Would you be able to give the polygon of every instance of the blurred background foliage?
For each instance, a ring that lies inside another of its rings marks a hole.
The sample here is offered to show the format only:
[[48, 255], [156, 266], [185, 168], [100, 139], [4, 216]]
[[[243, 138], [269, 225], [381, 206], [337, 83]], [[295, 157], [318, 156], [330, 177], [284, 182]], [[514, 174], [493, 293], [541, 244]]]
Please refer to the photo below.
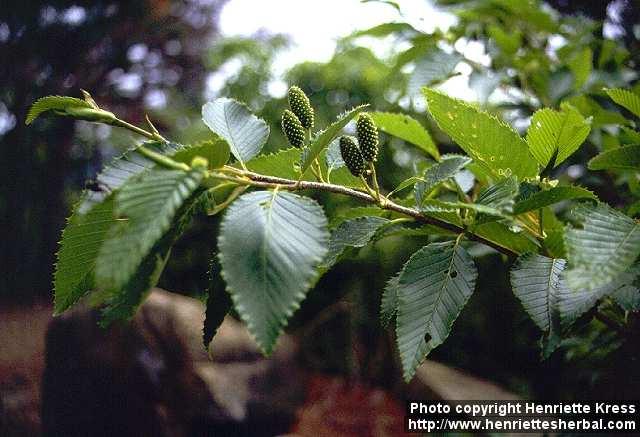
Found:
[[[52, 266], [61, 227], [86, 178], [94, 177], [100, 166], [131, 145], [135, 139], [126, 133], [81, 122], [40, 119], [27, 130], [23, 122], [29, 104], [39, 97], [51, 94], [79, 95], [79, 89], [89, 89], [100, 105], [137, 124], [148, 114], [167, 138], [190, 143], [211, 135], [200, 119], [200, 106], [208, 99], [226, 95], [244, 101], [273, 127], [266, 151], [275, 152], [286, 144], [279, 127], [280, 114], [286, 105], [283, 88], [294, 83], [306, 90], [315, 109], [317, 126], [325, 126], [339, 113], [361, 103], [370, 103], [375, 110], [408, 113], [427, 126], [443, 153], [459, 150], [429, 120], [418, 88], [425, 85], [441, 85], [444, 90], [482, 105], [524, 132], [535, 109], [569, 104], [593, 120], [591, 135], [578, 152], [549, 175], [594, 189], [602, 200], [623, 208], [639, 199], [637, 175], [588, 172], [584, 163], [598, 152], [629, 142], [620, 127], [630, 116], [604, 96], [602, 87], [640, 88], [637, 78], [640, 44], [640, 4], [634, 0], [580, 2], [565, 0], [442, 0], [436, 3], [457, 17], [452, 27], [424, 32], [411, 17], [399, 13], [396, 21], [361, 30], [341, 39], [328, 62], [302, 62], [279, 76], [273, 69], [274, 59], [292, 43], [286, 35], [260, 32], [250, 37], [220, 37], [217, 19], [226, 1], [22, 1], [6, 0], [0, 12], [0, 208], [3, 219], [0, 258], [4, 273], [0, 280], [0, 297], [5, 300], [50, 299]], [[546, 361], [541, 361], [537, 340], [539, 334], [510, 291], [506, 264], [497, 253], [475, 249], [480, 273], [478, 288], [455, 325], [451, 337], [431, 357], [503, 384], [521, 395], [542, 398], [626, 396], [636, 394], [639, 387], [638, 345], [623, 343], [597, 322], [585, 322], [581, 334]], [[391, 336], [378, 326], [379, 295], [386, 281], [427, 238], [392, 236], [360, 251], [357, 259], [342, 263], [325, 275], [296, 315], [290, 330], [313, 341], [304, 342], [303, 361], [316, 370], [344, 373], [387, 385], [397, 384], [397, 360]], [[218, 217], [199, 218], [177, 246], [159, 285], [170, 290], [198, 296], [206, 286], [207, 262], [214, 248]], [[430, 159], [406, 142], [383, 135], [379, 167], [383, 188], [390, 190]], [[319, 195], [330, 216], [359, 204], [334, 196]], [[402, 12], [402, 1], [389, 3]]]

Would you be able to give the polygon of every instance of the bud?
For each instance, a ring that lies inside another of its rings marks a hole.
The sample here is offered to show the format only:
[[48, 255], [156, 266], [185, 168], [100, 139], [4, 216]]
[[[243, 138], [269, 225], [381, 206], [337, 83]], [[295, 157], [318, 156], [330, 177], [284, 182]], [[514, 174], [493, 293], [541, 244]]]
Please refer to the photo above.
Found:
[[192, 159], [191, 163], [191, 167], [205, 170], [208, 168], [209, 162], [206, 158], [200, 156], [196, 156]]
[[305, 131], [300, 121], [293, 112], [289, 110], [284, 110], [282, 117], [282, 129], [288, 140], [290, 144], [296, 147], [300, 148], [304, 145], [305, 135]]
[[361, 151], [353, 137], [347, 136], [342, 136], [339, 141], [341, 155], [346, 166], [353, 175], [357, 177], [361, 176], [365, 169], [365, 162]]
[[378, 130], [373, 120], [370, 115], [366, 113], [360, 114], [356, 123], [356, 127], [357, 137], [364, 160], [368, 162], [374, 162], [377, 160], [379, 139], [378, 141]]
[[307, 96], [302, 89], [296, 86], [292, 86], [288, 92], [288, 99], [290, 107], [293, 112], [298, 118], [304, 128], [309, 129], [313, 128], [314, 124], [314, 111]]

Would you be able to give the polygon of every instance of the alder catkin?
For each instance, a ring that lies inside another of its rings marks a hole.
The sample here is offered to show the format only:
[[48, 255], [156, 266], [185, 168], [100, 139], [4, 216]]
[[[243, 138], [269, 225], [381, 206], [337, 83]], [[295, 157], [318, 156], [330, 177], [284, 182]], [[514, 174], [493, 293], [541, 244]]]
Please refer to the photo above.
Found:
[[357, 177], [363, 174], [365, 167], [365, 162], [361, 151], [353, 137], [347, 136], [342, 136], [339, 141], [341, 155], [346, 166], [353, 175]]
[[289, 110], [284, 110], [282, 117], [282, 129], [290, 144], [295, 147], [300, 148], [304, 145], [305, 137], [305, 131], [300, 121], [293, 112]]
[[361, 152], [363, 157], [366, 162], [374, 162], [377, 160], [379, 139], [378, 141], [378, 130], [373, 120], [370, 115], [366, 113], [359, 114], [356, 124], [356, 132]]
[[312, 129], [314, 125], [314, 111], [307, 96], [302, 89], [296, 86], [289, 87], [288, 96], [288, 101], [291, 109], [298, 118], [305, 129]]

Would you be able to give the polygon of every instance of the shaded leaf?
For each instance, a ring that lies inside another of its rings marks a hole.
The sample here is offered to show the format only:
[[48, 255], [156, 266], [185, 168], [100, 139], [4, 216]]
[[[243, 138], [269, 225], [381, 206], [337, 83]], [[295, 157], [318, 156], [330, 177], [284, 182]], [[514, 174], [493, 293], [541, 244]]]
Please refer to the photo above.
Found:
[[218, 240], [219, 256], [223, 277], [236, 309], [260, 347], [266, 354], [270, 353], [288, 320], [300, 304], [318, 274], [316, 268], [326, 255], [329, 236], [326, 219], [322, 209], [314, 200], [289, 193], [260, 191], [243, 195], [230, 206], [223, 219]]
[[587, 167], [591, 170], [617, 169], [624, 170], [640, 170], [640, 145], [628, 145], [603, 152], [590, 160]]
[[566, 273], [567, 282], [570, 288], [577, 291], [598, 289], [613, 281], [630, 268], [640, 253], [640, 225], [629, 217], [615, 210], [604, 204], [593, 205], [580, 205], [572, 212], [579, 224], [575, 226], [569, 226], [565, 233], [565, 242], [570, 268]]
[[58, 252], [54, 280], [55, 298], [54, 309], [55, 313], [59, 314], [75, 303], [94, 287], [94, 272], [98, 253], [107, 236], [109, 228], [115, 224], [113, 195], [101, 203], [94, 205], [86, 214], [80, 214], [77, 206], [62, 234], [62, 238]]
[[557, 328], [556, 324], [559, 323], [558, 302], [558, 297], [561, 292], [566, 292], [566, 286], [561, 279], [561, 274], [565, 267], [567, 261], [563, 259], [555, 259], [535, 254], [529, 254], [520, 256], [510, 272], [511, 285], [515, 294], [531, 318], [542, 331], [547, 332]]
[[337, 262], [341, 255], [348, 247], [359, 248], [366, 246], [371, 240], [380, 228], [390, 221], [385, 218], [373, 216], [361, 217], [343, 221], [331, 234], [328, 246], [328, 252], [320, 267], [329, 268]]
[[516, 203], [513, 209], [514, 214], [521, 214], [530, 211], [537, 210], [542, 208], [562, 201], [574, 199], [592, 199], [597, 200], [595, 194], [588, 190], [577, 186], [557, 186], [548, 190], [536, 192], [525, 199]]
[[399, 273], [388, 280], [382, 294], [380, 316], [381, 325], [386, 328], [390, 325], [397, 312], [398, 304], [398, 291], [399, 281], [401, 273]]
[[439, 184], [453, 177], [462, 169], [471, 162], [471, 158], [460, 155], [444, 155], [441, 161], [435, 164], [426, 170], [423, 177], [422, 176], [423, 182], [416, 183], [415, 190], [415, 195], [416, 203], [419, 207], [426, 195]]
[[416, 252], [405, 265], [400, 274], [397, 289], [398, 308], [397, 313], [397, 342], [402, 363], [404, 377], [407, 381], [412, 378], [418, 365], [423, 361], [428, 353], [443, 342], [449, 334], [452, 325], [474, 290], [477, 276], [477, 270], [471, 258], [463, 248], [454, 242], [432, 243]]
[[154, 246], [171, 227], [176, 214], [183, 204], [195, 191], [198, 187], [203, 175], [201, 170], [195, 169], [188, 172], [177, 170], [155, 169], [142, 174], [135, 180], [129, 182], [116, 193], [115, 202], [115, 211], [119, 219], [117, 225], [110, 229], [108, 239], [100, 248], [96, 270], [96, 276], [99, 285], [116, 289], [125, 285], [134, 274], [140, 264]]

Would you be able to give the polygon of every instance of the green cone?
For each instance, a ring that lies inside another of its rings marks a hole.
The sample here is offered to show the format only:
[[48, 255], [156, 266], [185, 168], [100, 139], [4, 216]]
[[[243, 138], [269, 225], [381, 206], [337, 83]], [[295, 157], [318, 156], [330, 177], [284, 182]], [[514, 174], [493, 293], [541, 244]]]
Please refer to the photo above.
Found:
[[368, 162], [374, 162], [377, 160], [379, 139], [378, 141], [378, 130], [373, 120], [370, 115], [366, 113], [360, 114], [356, 123], [356, 127], [357, 137], [364, 160]]
[[296, 86], [291, 86], [288, 92], [288, 99], [290, 107], [293, 112], [298, 118], [304, 128], [309, 129], [313, 128], [314, 124], [314, 111], [307, 96], [302, 89]]
[[305, 137], [305, 131], [300, 121], [293, 112], [289, 110], [284, 110], [282, 117], [282, 129], [290, 144], [296, 147], [300, 148], [304, 145]]
[[347, 136], [342, 136], [339, 141], [341, 155], [346, 166], [353, 175], [357, 177], [363, 174], [365, 167], [365, 162], [361, 151], [353, 137]]

